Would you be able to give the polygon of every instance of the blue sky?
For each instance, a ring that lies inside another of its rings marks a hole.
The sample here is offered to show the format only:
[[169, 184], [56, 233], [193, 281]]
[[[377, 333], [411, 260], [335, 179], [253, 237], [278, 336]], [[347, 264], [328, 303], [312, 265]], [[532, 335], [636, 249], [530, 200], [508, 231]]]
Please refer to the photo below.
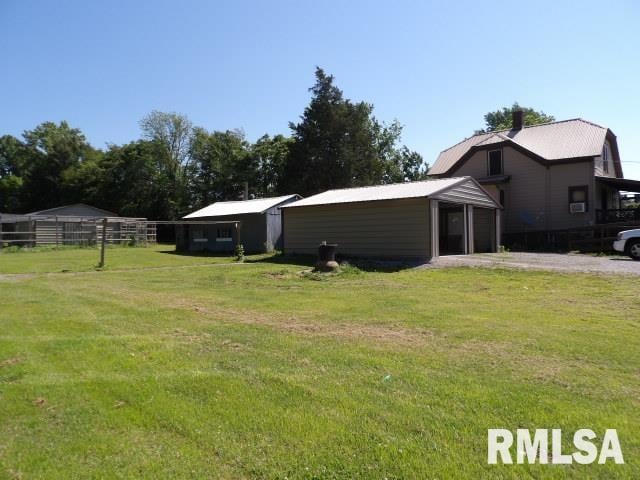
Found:
[[405, 126], [403, 141], [432, 164], [438, 153], [483, 125], [483, 113], [515, 102], [541, 109], [559, 119], [581, 117], [611, 128], [618, 137], [626, 177], [640, 178], [640, 1], [435, 2], [421, 1], [226, 1], [58, 1], [0, 0], [0, 50], [3, 56], [0, 77], [0, 132], [17, 135], [45, 120], [66, 120], [83, 131], [94, 146], [131, 141], [139, 136], [138, 120], [151, 110], [177, 111], [188, 115], [195, 124], [211, 130], [242, 128], [251, 142], [264, 134], [289, 133], [288, 122], [297, 119], [307, 104], [316, 64], [333, 74], [348, 98], [373, 102], [378, 119], [390, 121], [396, 118]]

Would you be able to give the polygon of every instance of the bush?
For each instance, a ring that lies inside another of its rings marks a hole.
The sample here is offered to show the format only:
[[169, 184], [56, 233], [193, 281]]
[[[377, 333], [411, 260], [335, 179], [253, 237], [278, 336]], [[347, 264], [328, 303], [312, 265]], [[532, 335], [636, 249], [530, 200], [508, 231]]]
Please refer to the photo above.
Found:
[[241, 262], [243, 262], [245, 258], [245, 254], [243, 245], [242, 244], [238, 244], [235, 248], [236, 261]]

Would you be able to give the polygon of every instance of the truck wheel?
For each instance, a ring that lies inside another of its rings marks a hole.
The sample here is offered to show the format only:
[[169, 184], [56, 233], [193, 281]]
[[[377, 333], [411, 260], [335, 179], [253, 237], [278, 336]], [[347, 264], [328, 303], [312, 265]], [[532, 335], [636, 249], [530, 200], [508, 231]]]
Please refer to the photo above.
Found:
[[629, 241], [626, 247], [627, 253], [633, 260], [640, 261], [640, 239], [634, 239]]

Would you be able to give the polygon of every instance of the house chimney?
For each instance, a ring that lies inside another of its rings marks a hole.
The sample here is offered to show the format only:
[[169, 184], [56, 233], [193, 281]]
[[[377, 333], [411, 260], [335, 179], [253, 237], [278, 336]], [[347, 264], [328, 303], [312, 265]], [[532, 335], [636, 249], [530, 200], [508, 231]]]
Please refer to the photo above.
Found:
[[521, 130], [524, 126], [524, 114], [523, 110], [519, 109], [517, 109], [512, 111], [512, 129], [515, 130]]
[[243, 184], [244, 189], [243, 194], [243, 200], [247, 200], [249, 199], [248, 186], [248, 182], [245, 181]]

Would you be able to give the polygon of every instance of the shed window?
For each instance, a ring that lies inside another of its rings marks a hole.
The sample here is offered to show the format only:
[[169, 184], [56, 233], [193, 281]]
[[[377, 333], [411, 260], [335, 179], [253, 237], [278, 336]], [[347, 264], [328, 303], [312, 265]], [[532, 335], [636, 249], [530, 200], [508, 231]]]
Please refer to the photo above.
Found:
[[193, 228], [192, 235], [193, 242], [200, 243], [206, 243], [207, 241], [207, 237], [206, 233], [204, 229], [200, 227]]
[[217, 238], [232, 238], [232, 233], [230, 228], [218, 228], [217, 231]]
[[490, 176], [497, 175], [501, 175], [503, 172], [502, 150], [493, 150], [488, 152], [488, 175]]

